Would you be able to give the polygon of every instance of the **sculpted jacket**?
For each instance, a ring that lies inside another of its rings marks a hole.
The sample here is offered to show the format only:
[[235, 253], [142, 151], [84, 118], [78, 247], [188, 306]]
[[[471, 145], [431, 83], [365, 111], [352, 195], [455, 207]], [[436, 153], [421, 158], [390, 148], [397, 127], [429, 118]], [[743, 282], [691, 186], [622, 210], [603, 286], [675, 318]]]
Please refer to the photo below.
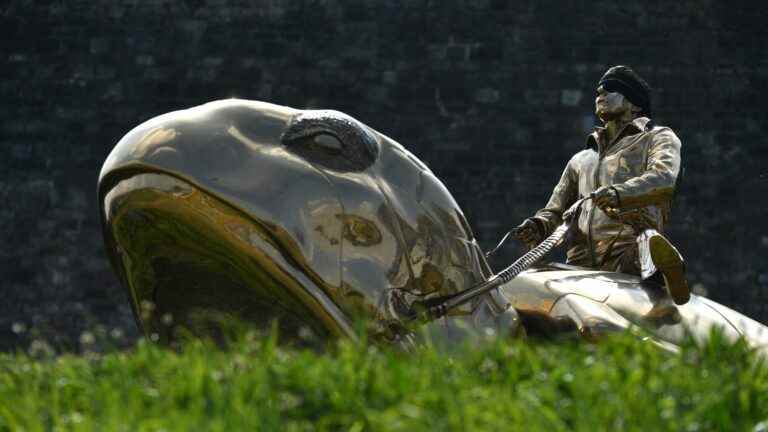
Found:
[[636, 237], [643, 229], [652, 228], [662, 233], [669, 216], [670, 206], [681, 164], [681, 142], [669, 127], [654, 126], [647, 117], [640, 117], [625, 126], [612, 142], [607, 142], [605, 128], [598, 128], [587, 137], [586, 149], [574, 155], [568, 163], [546, 206], [533, 216], [544, 235], [549, 235], [562, 221], [562, 214], [578, 199], [586, 196], [602, 186], [610, 186], [617, 192], [619, 199], [618, 210], [622, 212], [622, 217], [611, 217], [593, 204], [592, 199], [585, 202], [578, 220], [578, 227], [568, 249], [567, 262], [571, 264], [627, 273], [639, 274]]

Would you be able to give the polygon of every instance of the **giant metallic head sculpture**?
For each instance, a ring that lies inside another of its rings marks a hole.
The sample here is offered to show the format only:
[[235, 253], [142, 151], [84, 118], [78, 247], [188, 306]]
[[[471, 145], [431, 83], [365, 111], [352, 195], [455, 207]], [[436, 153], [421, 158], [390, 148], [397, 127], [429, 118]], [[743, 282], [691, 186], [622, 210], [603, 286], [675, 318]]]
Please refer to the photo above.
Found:
[[[147, 333], [158, 333], [161, 338], [173, 337], [165, 329], [171, 322], [204, 333], [211, 317], [232, 317], [266, 326], [276, 321], [288, 339], [308, 330], [319, 336], [354, 336], [353, 324], [361, 319], [375, 337], [395, 341], [407, 333], [400, 320], [414, 302], [446, 297], [485, 279], [490, 272], [462, 212], [445, 187], [426, 166], [394, 140], [337, 111], [299, 110], [266, 103], [232, 99], [165, 114], [139, 125], [122, 138], [107, 159], [100, 174], [98, 190], [104, 236], [110, 260], [130, 298], [137, 320]], [[496, 315], [508, 309], [502, 298], [488, 297], [483, 305]], [[478, 303], [452, 311], [453, 317], [477, 317]]]

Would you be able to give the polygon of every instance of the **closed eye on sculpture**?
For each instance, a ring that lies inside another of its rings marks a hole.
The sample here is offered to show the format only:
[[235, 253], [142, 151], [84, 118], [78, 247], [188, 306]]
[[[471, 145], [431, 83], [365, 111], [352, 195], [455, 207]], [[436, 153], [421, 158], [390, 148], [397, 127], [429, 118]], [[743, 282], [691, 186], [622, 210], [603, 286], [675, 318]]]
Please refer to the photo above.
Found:
[[339, 139], [332, 135], [325, 133], [321, 133], [312, 137], [312, 146], [319, 151], [323, 151], [329, 154], [336, 155], [341, 154], [344, 149], [344, 146]]
[[320, 111], [305, 111], [293, 118], [281, 138], [282, 142], [288, 150], [310, 162], [335, 171], [362, 171], [369, 167], [376, 159], [378, 152], [378, 143], [372, 132], [351, 117], [339, 112], [324, 110]]

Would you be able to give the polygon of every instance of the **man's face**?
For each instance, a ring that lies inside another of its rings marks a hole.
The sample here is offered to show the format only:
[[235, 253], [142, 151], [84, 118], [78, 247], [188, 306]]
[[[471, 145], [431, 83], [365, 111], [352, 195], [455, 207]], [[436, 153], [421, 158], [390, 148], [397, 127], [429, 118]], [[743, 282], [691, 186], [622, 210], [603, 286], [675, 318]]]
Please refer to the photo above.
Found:
[[620, 118], [632, 111], [634, 105], [629, 102], [621, 93], [607, 91], [602, 85], [597, 88], [597, 95], [595, 101], [595, 114], [604, 122]]

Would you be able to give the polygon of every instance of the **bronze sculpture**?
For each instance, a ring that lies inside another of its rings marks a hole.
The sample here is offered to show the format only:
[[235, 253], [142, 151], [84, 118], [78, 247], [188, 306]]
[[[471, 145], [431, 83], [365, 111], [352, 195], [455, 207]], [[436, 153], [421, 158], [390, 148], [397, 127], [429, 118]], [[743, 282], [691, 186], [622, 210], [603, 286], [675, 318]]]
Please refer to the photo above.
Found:
[[[307, 328], [320, 337], [355, 337], [354, 322], [361, 317], [376, 340], [409, 345], [414, 338], [410, 321], [414, 304], [429, 305], [451, 297], [488, 279], [492, 274], [457, 203], [427, 167], [398, 143], [346, 115], [333, 111], [305, 111], [259, 102], [231, 99], [165, 114], [136, 127], [119, 142], [106, 161], [100, 174], [98, 194], [106, 248], [115, 272], [128, 293], [140, 328], [164, 341], [174, 338], [170, 322], [202, 333], [209, 330], [208, 316], [234, 316], [265, 325], [277, 319], [283, 336], [298, 339]], [[450, 338], [498, 332], [572, 331], [588, 336], [642, 322], [636, 317], [651, 307], [652, 290], [636, 276], [551, 264], [524, 273], [505, 285], [448, 311], [446, 316], [422, 324], [434, 334]], [[675, 324], [657, 323], [652, 331], [658, 343], [678, 343], [686, 326], [703, 338], [711, 326], [723, 326], [729, 336], [745, 335], [755, 347], [768, 345], [767, 328], [712, 301], [695, 297], [681, 309], [682, 321]]]
[[[290, 338], [305, 327], [324, 334], [353, 336], [352, 323], [359, 318], [369, 318], [371, 335], [393, 341], [407, 334], [399, 318], [413, 301], [445, 297], [491, 274], [460, 210], [446, 189], [422, 163], [400, 145], [343, 114], [331, 111], [303, 111], [259, 102], [226, 100], [158, 117], [131, 131], [116, 147], [103, 166], [99, 188], [107, 247], [119, 276], [130, 293], [139, 319], [142, 300], [156, 305], [155, 316], [171, 314], [176, 322], [188, 322], [215, 309], [266, 322], [279, 317], [282, 333]], [[484, 297], [481, 304], [452, 310], [451, 317], [469, 317], [478, 322], [505, 320], [505, 327], [513, 326], [515, 313], [493, 295]], [[141, 322], [152, 329], [160, 324]]]
[[595, 114], [605, 124], [587, 136], [585, 149], [575, 154], [568, 163], [546, 206], [521, 224], [515, 232], [520, 239], [528, 243], [536, 243], [553, 231], [561, 223], [564, 213], [577, 199], [590, 195], [595, 199], [586, 201], [569, 246], [567, 262], [575, 265], [639, 275], [645, 279], [654, 278], [671, 296], [662, 296], [651, 316], [677, 313], [670, 300], [678, 304], [687, 303], [690, 294], [684, 274], [684, 261], [676, 248], [661, 234], [669, 220], [671, 203], [681, 169], [681, 141], [670, 128], [656, 125], [651, 119], [651, 86], [628, 66], [615, 66], [608, 69], [596, 86]]

